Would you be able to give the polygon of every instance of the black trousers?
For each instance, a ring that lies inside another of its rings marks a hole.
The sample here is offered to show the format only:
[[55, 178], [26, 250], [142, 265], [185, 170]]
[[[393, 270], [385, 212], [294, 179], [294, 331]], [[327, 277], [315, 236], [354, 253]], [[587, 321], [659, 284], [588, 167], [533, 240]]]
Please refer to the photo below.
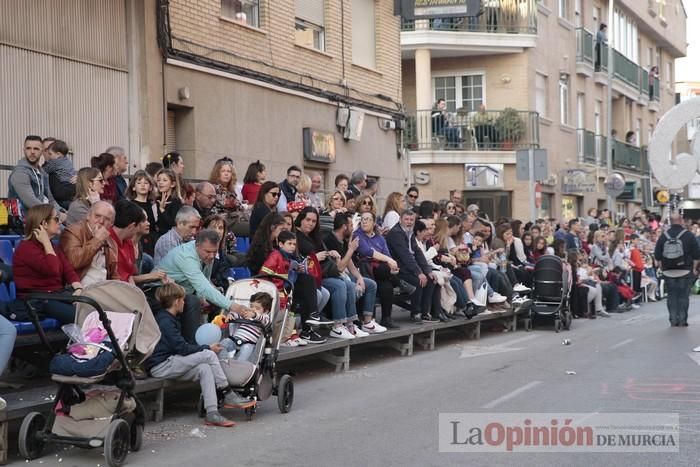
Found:
[[421, 287], [418, 276], [402, 271], [399, 274], [399, 278], [409, 283], [415, 287], [415, 290], [411, 296], [411, 311], [413, 315], [420, 314], [430, 314], [433, 301], [433, 294], [435, 290], [435, 283], [429, 279], [425, 286]]
[[384, 320], [392, 317], [391, 316], [393, 305], [393, 288], [398, 285], [399, 280], [397, 274], [391, 274], [390, 269], [385, 263], [381, 263], [372, 271], [362, 271], [376, 281], [377, 285], [377, 297], [379, 301], [381, 309], [381, 319]]
[[486, 280], [493, 290], [509, 299], [513, 296], [513, 291], [512, 286], [509, 280], [505, 274], [492, 268], [488, 268], [486, 276]]
[[311, 327], [306, 322], [312, 313], [318, 310], [317, 293], [316, 281], [313, 277], [307, 274], [299, 273], [295, 282], [294, 287], [292, 308], [300, 314], [302, 325], [302, 330], [307, 331]]

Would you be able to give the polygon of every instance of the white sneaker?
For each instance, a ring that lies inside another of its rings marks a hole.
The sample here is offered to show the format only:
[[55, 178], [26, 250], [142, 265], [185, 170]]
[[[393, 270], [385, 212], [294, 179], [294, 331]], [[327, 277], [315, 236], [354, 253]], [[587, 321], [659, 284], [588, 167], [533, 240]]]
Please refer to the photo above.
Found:
[[596, 312], [596, 314], [602, 317], [608, 317], [608, 319], [611, 315], [608, 312], [604, 310], [599, 310], [601, 311]]
[[492, 295], [488, 297], [488, 302], [491, 303], [501, 303], [506, 302], [507, 298], [496, 292], [492, 292], [494, 293]]
[[514, 285], [513, 290], [515, 292], [528, 292], [532, 290], [520, 283], [518, 283]]
[[349, 323], [346, 325], [346, 329], [357, 338], [365, 337], [369, 336], [369, 333], [364, 331], [356, 326], [354, 323]]
[[346, 339], [354, 339], [355, 337], [344, 325], [340, 325], [338, 326], [334, 326], [329, 333], [329, 337], [333, 338]]
[[641, 306], [635, 303], [632, 303], [631, 306], [634, 309], [639, 309], [640, 307]]
[[286, 347], [298, 347], [299, 345], [299, 343], [295, 340], [291, 338], [286, 341], [280, 344], [281, 346]]
[[519, 305], [527, 301], [527, 300], [525, 297], [517, 296], [512, 299], [512, 304], [515, 305]]
[[373, 319], [368, 323], [363, 323], [362, 328], [362, 330], [370, 334], [376, 334], [383, 333], [387, 331], [387, 328], [379, 324]]
[[305, 340], [298, 336], [295, 336], [290, 339], [297, 343], [298, 346], [305, 346], [309, 343]]

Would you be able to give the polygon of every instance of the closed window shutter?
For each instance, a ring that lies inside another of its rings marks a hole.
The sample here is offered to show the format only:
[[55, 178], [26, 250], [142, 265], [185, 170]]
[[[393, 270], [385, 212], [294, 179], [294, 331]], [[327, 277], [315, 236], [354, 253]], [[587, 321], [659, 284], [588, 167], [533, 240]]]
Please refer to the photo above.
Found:
[[372, 68], [376, 66], [375, 59], [375, 51], [376, 47], [375, 38], [375, 0], [353, 0], [352, 5], [352, 59], [354, 64]]
[[318, 26], [324, 26], [324, 4], [323, 0], [296, 0], [296, 17]]
[[167, 126], [166, 143], [166, 147], [167, 151], [175, 151], [177, 148], [176, 138], [175, 125], [176, 116], [175, 111], [169, 110], [167, 113]]

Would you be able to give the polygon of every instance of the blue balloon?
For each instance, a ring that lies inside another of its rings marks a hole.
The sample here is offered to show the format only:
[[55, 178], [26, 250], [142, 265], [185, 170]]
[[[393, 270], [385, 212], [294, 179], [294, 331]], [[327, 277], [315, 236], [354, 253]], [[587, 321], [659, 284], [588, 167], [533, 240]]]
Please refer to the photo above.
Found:
[[222, 336], [222, 332], [220, 328], [216, 325], [212, 323], [207, 323], [200, 326], [196, 332], [195, 339], [198, 345], [209, 345], [217, 343], [221, 340]]

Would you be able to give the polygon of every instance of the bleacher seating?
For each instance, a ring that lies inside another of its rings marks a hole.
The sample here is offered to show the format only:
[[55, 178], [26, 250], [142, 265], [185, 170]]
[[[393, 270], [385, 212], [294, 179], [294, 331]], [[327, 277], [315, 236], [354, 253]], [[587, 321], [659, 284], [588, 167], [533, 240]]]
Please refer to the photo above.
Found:
[[8, 265], [12, 265], [12, 260], [14, 248], [12, 241], [4, 239], [0, 239], [0, 260], [4, 263]]
[[237, 237], [236, 246], [236, 250], [241, 253], [247, 253], [250, 247], [250, 238], [248, 237]]

